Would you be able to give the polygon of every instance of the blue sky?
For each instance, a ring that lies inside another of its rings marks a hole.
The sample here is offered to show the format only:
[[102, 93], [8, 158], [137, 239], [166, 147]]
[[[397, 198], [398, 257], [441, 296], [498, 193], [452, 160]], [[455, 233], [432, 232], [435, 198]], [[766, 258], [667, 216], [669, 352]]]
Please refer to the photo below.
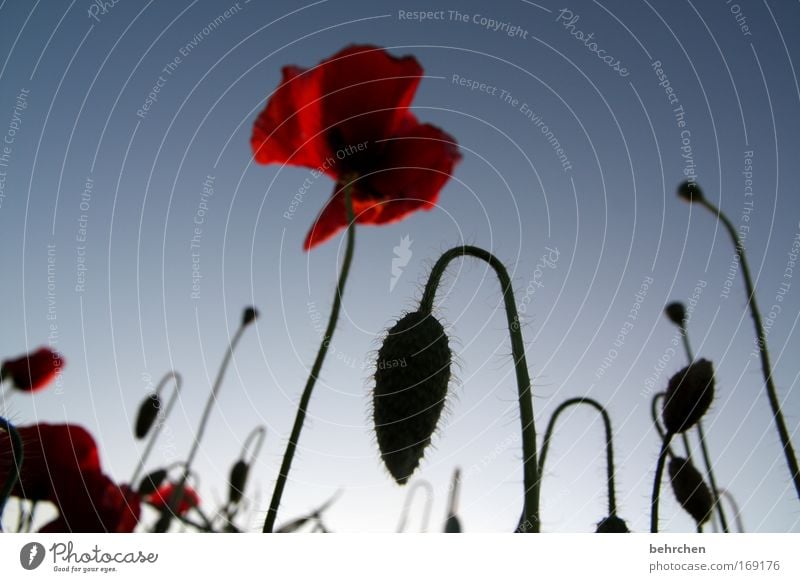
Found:
[[[569, 397], [589, 395], [608, 406], [615, 427], [620, 513], [638, 531], [647, 530], [650, 487], [659, 443], [649, 419], [649, 385], [660, 389], [686, 362], [661, 311], [666, 302], [698, 296], [689, 331], [696, 351], [717, 365], [718, 396], [705, 423], [720, 482], [737, 497], [749, 531], [800, 531], [800, 516], [765, 396], [740, 274], [731, 275], [732, 247], [709, 213], [678, 201], [674, 189], [689, 170], [737, 225], [749, 225], [746, 242], [764, 315], [774, 312], [768, 338], [789, 429], [797, 432], [800, 407], [797, 364], [800, 291], [786, 271], [800, 224], [800, 203], [793, 188], [799, 178], [800, 93], [794, 63], [800, 48], [793, 32], [800, 18], [797, 3], [588, 2], [408, 3], [378, 2], [204, 2], [118, 3], [103, 12], [89, 1], [0, 3], [0, 132], [11, 139], [0, 189], [2, 354], [10, 357], [51, 341], [69, 362], [58, 387], [30, 398], [16, 395], [4, 408], [19, 423], [66, 420], [84, 425], [97, 435], [108, 472], [122, 482], [130, 477], [140, 448], [131, 437], [132, 418], [149, 385], [172, 368], [184, 374], [185, 391], [151, 463], [185, 457], [220, 359], [246, 305], [257, 305], [263, 316], [243, 339], [224, 386], [197, 464], [204, 499], [223, 498], [227, 474], [249, 430], [262, 423], [269, 432], [251, 482], [256, 530], [266, 507], [299, 396], [329, 311], [343, 245], [341, 236], [307, 254], [300, 245], [333, 186], [328, 178], [317, 179], [299, 203], [292, 203], [310, 171], [253, 164], [249, 144], [251, 125], [287, 64], [311, 66], [350, 43], [373, 43], [417, 58], [426, 72], [412, 107], [419, 118], [442, 128], [458, 140], [464, 157], [435, 209], [386, 228], [360, 227], [340, 324], [312, 402], [280, 516], [282, 521], [310, 509], [343, 487], [345, 493], [329, 512], [329, 526], [340, 531], [391, 531], [405, 496], [382, 469], [369, 422], [370, 365], [384, 329], [415, 304], [431, 264], [446, 249], [465, 242], [489, 249], [508, 265], [522, 313], [540, 435], [555, 405]], [[458, 370], [444, 423], [418, 475], [435, 486], [434, 520], [444, 517], [447, 484], [454, 466], [463, 467], [462, 522], [471, 531], [509, 531], [519, 515], [522, 488], [515, 386], [499, 285], [483, 264], [465, 261], [450, 267], [438, 312], [457, 346]], [[574, 410], [557, 429], [543, 486], [543, 528], [549, 531], [589, 531], [605, 514], [602, 427], [592, 410]], [[662, 509], [662, 529], [688, 532], [694, 527], [667, 492]], [[409, 261], [393, 284], [392, 259], [404, 236], [411, 240]], [[436, 13], [424, 22], [407, 16], [420, 10]]]

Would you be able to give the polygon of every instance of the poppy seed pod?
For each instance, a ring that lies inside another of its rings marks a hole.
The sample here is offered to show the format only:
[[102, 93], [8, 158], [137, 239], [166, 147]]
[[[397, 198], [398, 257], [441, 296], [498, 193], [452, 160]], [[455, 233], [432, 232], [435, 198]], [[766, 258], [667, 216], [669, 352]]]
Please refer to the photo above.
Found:
[[612, 515], [601, 520], [597, 525], [596, 533], [631, 533], [624, 520], [615, 515]]
[[230, 473], [229, 492], [229, 503], [233, 505], [241, 501], [245, 488], [249, 471], [249, 465], [246, 461], [239, 459], [233, 466]]
[[154, 493], [162, 484], [166, 478], [168, 473], [166, 469], [157, 469], [146, 475], [139, 484], [138, 493], [141, 497], [145, 497]]
[[669, 433], [682, 433], [694, 426], [709, 408], [714, 396], [714, 373], [712, 363], [704, 359], [700, 359], [680, 371], [670, 379], [665, 395], [662, 416], [664, 426]]
[[677, 195], [684, 200], [690, 203], [702, 199], [704, 196], [702, 190], [696, 182], [689, 180], [680, 183], [677, 189]]
[[699, 472], [688, 460], [675, 457], [669, 463], [668, 470], [674, 494], [679, 503], [694, 519], [699, 525], [710, 519], [713, 509], [714, 503], [712, 495]]
[[672, 302], [667, 305], [664, 310], [665, 314], [669, 320], [679, 327], [683, 327], [686, 317], [686, 313], [684, 304], [680, 302]]
[[379, 351], [375, 375], [375, 387], [373, 395], [373, 417], [377, 439], [383, 461], [398, 484], [405, 484], [417, 467], [437, 425], [443, 409], [451, 374], [450, 370], [452, 354], [446, 333], [440, 322], [430, 313], [412, 312], [400, 319], [389, 331]]
[[254, 322], [259, 316], [258, 310], [254, 307], [251, 306], [246, 308], [243, 312], [242, 321], [242, 326], [248, 325]]
[[148, 433], [157, 419], [161, 406], [161, 400], [158, 394], [153, 393], [146, 398], [140, 406], [136, 421], [134, 433], [137, 439], [143, 439]]

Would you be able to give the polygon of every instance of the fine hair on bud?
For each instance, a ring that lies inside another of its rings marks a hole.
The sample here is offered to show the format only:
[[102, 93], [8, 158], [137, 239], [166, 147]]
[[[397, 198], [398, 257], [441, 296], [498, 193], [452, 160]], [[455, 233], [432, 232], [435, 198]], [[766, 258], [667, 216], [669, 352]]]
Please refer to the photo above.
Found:
[[596, 533], [631, 533], [624, 520], [615, 515], [612, 515], [603, 519], [597, 524]]
[[714, 502], [712, 494], [699, 471], [688, 460], [674, 456], [670, 461], [668, 469], [673, 491], [676, 499], [686, 512], [690, 514], [699, 525], [710, 519], [714, 506]]
[[452, 352], [443, 325], [430, 313], [415, 311], [403, 316], [388, 332], [378, 352], [373, 395], [373, 421], [382, 460], [389, 472], [398, 484], [405, 484], [418, 466], [437, 426], [444, 407], [451, 375]]
[[679, 327], [683, 327], [686, 317], [685, 305], [681, 302], [671, 302], [664, 309], [665, 314], [669, 320]]
[[700, 359], [681, 370], [670, 379], [664, 398], [662, 417], [665, 428], [670, 433], [674, 434], [684, 432], [694, 426], [703, 416], [711, 405], [714, 395], [714, 372], [712, 363], [705, 359]]
[[158, 394], [152, 393], [141, 403], [138, 413], [135, 425], [135, 435], [137, 439], [141, 439], [145, 437], [153, 426], [158, 416], [161, 406], [161, 400]]

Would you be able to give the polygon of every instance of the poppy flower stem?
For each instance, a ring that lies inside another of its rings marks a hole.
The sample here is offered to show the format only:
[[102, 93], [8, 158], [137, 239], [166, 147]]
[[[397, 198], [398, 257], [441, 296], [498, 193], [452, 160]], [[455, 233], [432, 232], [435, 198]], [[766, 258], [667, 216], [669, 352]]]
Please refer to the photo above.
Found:
[[0, 427], [8, 433], [10, 438], [12, 449], [12, 458], [14, 465], [14, 469], [7, 477], [0, 492], [0, 532], [2, 532], [2, 518], [6, 503], [11, 493], [19, 478], [24, 459], [23, 442], [16, 428], [6, 419], [0, 416]]
[[765, 333], [756, 299], [755, 291], [743, 243], [738, 235], [735, 227], [724, 213], [704, 196], [700, 196], [696, 201], [715, 215], [725, 228], [731, 237], [739, 261], [747, 295], [747, 300], [754, 324], [760, 356], [766, 391], [789, 471], [795, 487], [799, 499], [800, 497], [800, 468], [782, 412], [780, 403], [774, 383]]
[[651, 533], [658, 533], [658, 519], [660, 495], [660, 491], [666, 459], [670, 448], [670, 444], [673, 434], [667, 433], [662, 442], [662, 446], [659, 455], [655, 473], [651, 502]]
[[172, 394], [163, 413], [157, 421], [146, 446], [135, 469], [130, 481], [131, 486], [135, 487], [147, 460], [176, 401], [182, 387], [183, 380], [181, 374], [176, 371], [170, 371], [164, 375], [155, 389], [154, 393], [158, 396], [165, 386], [170, 380], [174, 380], [175, 386]]
[[596, 409], [601, 415], [604, 424], [606, 443], [606, 466], [608, 493], [608, 504], [609, 516], [617, 515], [613, 442], [613, 434], [610, 417], [606, 409], [594, 399], [585, 397], [578, 397], [569, 399], [560, 404], [553, 413], [546, 429], [539, 461], [539, 471], [540, 475], [544, 474], [545, 461], [556, 422], [559, 416], [569, 407], [582, 404], [588, 405]]
[[[661, 391], [654, 394], [651, 400], [651, 417], [655, 428], [662, 442], [665, 438], [665, 431], [661, 425], [659, 418], [660, 401], [665, 397], [665, 392]], [[668, 449], [668, 455], [671, 457], [675, 456], [670, 446]]]
[[433, 501], [434, 493], [432, 485], [428, 481], [421, 479], [417, 479], [408, 489], [397, 527], [397, 532], [401, 533], [405, 531], [407, 524], [410, 507], [416, 492], [422, 488], [425, 492], [425, 502], [420, 530], [422, 532], [426, 532], [428, 528]]
[[460, 246], [449, 250], [442, 255], [432, 269], [421, 300], [419, 311], [431, 313], [434, 305], [435, 295], [448, 264], [458, 257], [469, 256], [480, 259], [490, 265], [497, 274], [502, 289], [518, 388], [518, 402], [520, 410], [523, 456], [524, 502], [524, 517], [516, 531], [523, 532], [540, 533], [539, 503], [540, 489], [540, 477], [537, 458], [537, 448], [530, 379], [525, 354], [525, 348], [511, 280], [505, 267], [499, 259], [489, 252], [475, 246]]
[[263, 533], [272, 533], [275, 525], [277, 514], [290, 470], [314, 387], [321, 370], [337, 325], [344, 290], [349, 273], [354, 251], [355, 237], [355, 219], [352, 201], [352, 182], [348, 182], [344, 187], [344, 197], [347, 219], [347, 239], [344, 257], [326, 330], [299, 402], [296, 415], [276, 482], [269, 508], [267, 512], [263, 528]]
[[191, 473], [191, 468], [199, 449], [200, 443], [204, 434], [213, 408], [216, 403], [226, 371], [235, 349], [247, 327], [254, 321], [255, 317], [251, 319], [244, 317], [239, 327], [230, 342], [224, 356], [213, 385], [212, 390], [208, 398], [191, 448], [181, 477], [172, 494], [167, 505], [163, 510], [161, 517], [156, 524], [155, 531], [159, 533], [166, 532], [174, 515], [183, 497], [187, 481]]
[[[729, 529], [724, 509], [720, 501], [720, 496], [706, 440], [702, 422], [699, 418], [696, 427], [701, 448], [703, 459], [710, 485], [712, 494], [722, 529], [724, 533], [729, 533]], [[680, 327], [686, 354], [689, 364], [693, 363], [695, 359], [688, 337], [688, 331], [684, 322]], [[686, 438], [686, 432], [682, 435]]]
[[725, 498], [728, 502], [733, 510], [734, 514], [734, 519], [736, 524], [737, 532], [740, 533], [744, 533], [745, 531], [740, 509], [738, 504], [734, 496], [728, 491], [722, 488], [720, 491], [721, 498]]

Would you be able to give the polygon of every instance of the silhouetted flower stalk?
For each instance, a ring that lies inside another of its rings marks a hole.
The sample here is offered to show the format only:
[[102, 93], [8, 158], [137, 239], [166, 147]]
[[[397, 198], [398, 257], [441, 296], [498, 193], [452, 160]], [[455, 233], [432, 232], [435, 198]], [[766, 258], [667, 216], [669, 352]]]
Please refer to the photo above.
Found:
[[419, 478], [408, 487], [397, 528], [398, 533], [404, 532], [408, 522], [408, 517], [413, 498], [418, 490], [423, 490], [425, 494], [425, 498], [420, 529], [420, 532], [426, 532], [428, 528], [433, 501], [434, 492], [431, 484], [427, 481]]
[[459, 519], [457, 515], [458, 511], [458, 507], [460, 490], [460, 469], [456, 468], [453, 473], [450, 487], [444, 533], [462, 533], [463, 529]]
[[738, 533], [744, 533], [745, 530], [739, 506], [735, 498], [732, 493], [725, 489], [720, 489], [720, 500], [723, 498], [727, 500], [733, 510], [734, 519]]
[[300, 399], [294, 423], [289, 438], [265, 520], [262, 533], [271, 533], [274, 528], [282, 496], [302, 429], [309, 404], [317, 378], [320, 373], [337, 325], [343, 295], [351, 264], [354, 251], [355, 235], [355, 221], [351, 192], [353, 185], [352, 179], [346, 179], [344, 187], [344, 198], [347, 220], [347, 240], [345, 252], [328, 323], [319, 349]]
[[[670, 444], [674, 435], [691, 429], [707, 411], [713, 399], [714, 391], [714, 374], [711, 362], [702, 359], [677, 372], [669, 381], [662, 410], [662, 419], [665, 431], [655, 473], [651, 502], [651, 533], [658, 533], [658, 517], [661, 483], [666, 460], [670, 452]], [[673, 477], [673, 487], [680, 502], [679, 492], [675, 487], [675, 481]], [[690, 468], [692, 464], [684, 460]], [[673, 461], [679, 460], [676, 456]]]
[[540, 478], [537, 457], [537, 448], [530, 379], [525, 354], [525, 348], [511, 281], [506, 268], [494, 255], [480, 248], [472, 246], [458, 246], [444, 253], [436, 263], [431, 272], [420, 303], [419, 312], [430, 314], [433, 310], [435, 296], [443, 275], [450, 262], [459, 257], [470, 256], [486, 262], [497, 274], [502, 290], [517, 381], [522, 439], [524, 494], [524, 516], [520, 530], [537, 534], [540, 530], [539, 502]]
[[11, 442], [12, 460], [14, 466], [14, 470], [10, 471], [3, 486], [0, 490], [0, 532], [2, 532], [2, 518], [6, 503], [11, 493], [20, 477], [20, 472], [24, 461], [23, 444], [22, 440], [16, 428], [6, 419], [0, 416], [0, 426], [9, 436]]
[[769, 402], [789, 471], [795, 487], [799, 499], [800, 497], [800, 468], [783, 415], [780, 403], [774, 383], [765, 332], [756, 300], [755, 290], [750, 271], [743, 243], [730, 219], [716, 206], [706, 198], [698, 185], [692, 182], [683, 182], [678, 189], [678, 195], [690, 203], [696, 203], [710, 211], [726, 229], [733, 243], [740, 264], [749, 306], [755, 329], [765, 386]]
[[258, 426], [250, 432], [243, 444], [239, 458], [232, 467], [230, 472], [228, 501], [224, 509], [225, 519], [230, 522], [239, 510], [245, 491], [250, 470], [260, 452], [267, 433], [266, 427]]
[[184, 466], [183, 474], [175, 487], [171, 497], [159, 520], [156, 525], [155, 532], [165, 532], [169, 527], [171, 520], [180, 501], [183, 497], [184, 490], [202, 439], [205, 433], [212, 409], [217, 401], [219, 392], [227, 369], [234, 352], [244, 332], [258, 317], [258, 312], [254, 307], [249, 307], [244, 310], [240, 325], [230, 342], [224, 356], [205, 406], [192, 446]]
[[590, 406], [599, 412], [603, 420], [605, 435], [608, 515], [610, 519], [617, 516], [614, 457], [613, 444], [613, 433], [610, 416], [605, 408], [594, 399], [586, 397], [578, 397], [569, 399], [563, 402], [556, 408], [551, 417], [545, 432], [539, 463], [539, 474], [544, 476], [545, 463], [556, 422], [561, 414], [570, 407], [583, 404]]
[[[701, 448], [704, 463], [715, 505], [722, 529], [724, 533], [729, 533], [729, 530], [725, 513], [720, 501], [720, 497], [712, 464], [706, 441], [702, 420], [698, 420], [696, 427]], [[684, 306], [679, 301], [668, 305], [665, 311], [669, 319], [678, 326], [683, 342], [684, 347], [689, 365], [695, 360], [694, 355], [689, 341], [687, 325]], [[691, 463], [691, 457], [689, 454], [687, 443], [687, 458]], [[683, 436], [686, 441], [687, 437], [685, 432]]]
[[307, 514], [299, 518], [294, 519], [277, 529], [277, 533], [294, 533], [307, 524], [311, 523], [322, 524], [322, 514], [338, 499], [342, 492], [338, 489], [329, 500]]
[[[130, 482], [133, 486], [137, 481], [167, 420], [180, 393], [183, 381], [181, 375], [176, 371], [170, 371], [165, 374], [159, 382], [154, 391], [141, 405], [136, 424], [138, 438], [143, 438], [152, 429], [150, 437], [131, 478]], [[161, 394], [163, 390], [170, 381], [174, 381], [174, 388], [166, 407], [162, 413], [161, 408]], [[156, 401], [158, 406], [152, 407]], [[150, 418], [149, 422], [143, 419]]]

